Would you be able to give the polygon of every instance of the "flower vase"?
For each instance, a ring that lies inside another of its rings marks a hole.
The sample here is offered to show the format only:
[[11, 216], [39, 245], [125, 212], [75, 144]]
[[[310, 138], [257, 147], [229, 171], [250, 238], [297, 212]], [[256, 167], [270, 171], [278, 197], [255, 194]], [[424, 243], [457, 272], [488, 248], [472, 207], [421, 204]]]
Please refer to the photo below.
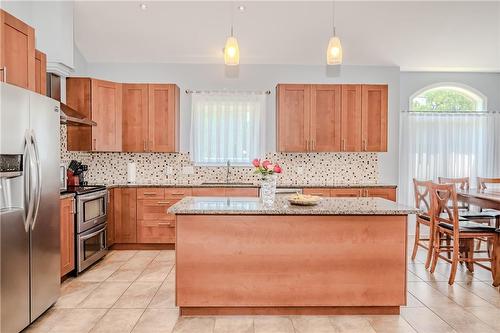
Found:
[[274, 202], [276, 191], [276, 176], [274, 175], [267, 175], [262, 178], [261, 187], [261, 201], [262, 201], [264, 205], [272, 205]]

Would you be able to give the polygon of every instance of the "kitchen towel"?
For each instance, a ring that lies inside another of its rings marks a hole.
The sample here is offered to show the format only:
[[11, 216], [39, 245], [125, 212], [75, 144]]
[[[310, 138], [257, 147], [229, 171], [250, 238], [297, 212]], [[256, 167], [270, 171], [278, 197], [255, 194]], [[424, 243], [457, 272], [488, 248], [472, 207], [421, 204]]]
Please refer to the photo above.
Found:
[[136, 163], [128, 163], [127, 166], [127, 183], [132, 184], [136, 182]]

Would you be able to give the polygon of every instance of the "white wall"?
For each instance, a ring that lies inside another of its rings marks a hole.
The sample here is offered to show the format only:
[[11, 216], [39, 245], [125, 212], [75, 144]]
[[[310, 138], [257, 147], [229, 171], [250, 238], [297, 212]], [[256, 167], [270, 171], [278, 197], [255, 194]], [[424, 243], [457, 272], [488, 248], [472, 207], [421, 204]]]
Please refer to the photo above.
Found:
[[88, 76], [120, 82], [138, 82], [176, 83], [181, 88], [181, 151], [188, 151], [189, 147], [190, 119], [190, 97], [183, 92], [187, 89], [207, 89], [218, 90], [222, 89], [237, 90], [271, 90], [271, 94], [268, 98], [268, 110], [266, 136], [266, 151], [274, 151], [276, 142], [275, 133], [275, 88], [278, 83], [381, 83], [389, 85], [389, 117], [388, 152], [379, 154], [379, 163], [380, 169], [379, 182], [384, 183], [397, 184], [398, 180], [399, 90], [399, 74], [399, 67], [366, 66], [343, 66], [339, 68], [330, 68], [326, 66], [270, 65], [241, 65], [237, 68], [226, 67], [222, 65], [202, 64], [141, 64], [89, 63], [86, 68]]

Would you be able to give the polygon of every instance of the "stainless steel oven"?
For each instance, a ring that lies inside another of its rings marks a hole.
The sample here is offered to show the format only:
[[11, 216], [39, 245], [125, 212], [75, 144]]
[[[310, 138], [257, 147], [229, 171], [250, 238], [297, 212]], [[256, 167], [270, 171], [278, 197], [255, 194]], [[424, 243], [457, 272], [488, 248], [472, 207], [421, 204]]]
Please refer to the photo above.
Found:
[[99, 224], [106, 223], [108, 206], [107, 199], [108, 193], [106, 189], [84, 194], [77, 194], [76, 198], [77, 210], [77, 232], [81, 233], [93, 228]]
[[104, 223], [97, 226], [82, 233], [77, 235], [77, 269], [78, 273], [84, 270], [97, 261], [106, 255], [107, 251], [106, 237], [106, 233], [107, 223]]

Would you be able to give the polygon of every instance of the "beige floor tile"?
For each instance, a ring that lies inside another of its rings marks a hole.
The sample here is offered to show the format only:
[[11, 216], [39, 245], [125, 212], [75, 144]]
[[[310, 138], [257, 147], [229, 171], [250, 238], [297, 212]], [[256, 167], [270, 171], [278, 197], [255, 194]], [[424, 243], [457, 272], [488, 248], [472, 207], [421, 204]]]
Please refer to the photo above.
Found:
[[471, 313], [467, 311], [461, 307], [457, 305], [450, 306], [434, 306], [429, 308], [449, 325], [454, 328], [457, 332], [466, 333], [499, 333], [491, 328]]
[[102, 282], [108, 278], [125, 263], [123, 262], [113, 262], [109, 263], [105, 262], [101, 262], [86, 271], [77, 278], [79, 281]]
[[457, 332], [449, 325], [433, 312], [429, 309], [424, 307], [425, 308], [401, 308], [401, 315], [417, 332], [422, 333], [446, 333]]
[[80, 303], [94, 290], [99, 286], [100, 282], [91, 282], [81, 281], [77, 279], [74, 279], [68, 283], [63, 284], [61, 288], [61, 295], [54, 306], [58, 308], [75, 308]]
[[423, 281], [422, 279], [410, 271], [407, 271], [407, 281], [410, 282], [419, 282]]
[[173, 263], [171, 264], [175, 263], [175, 251], [173, 250], [163, 250], [161, 251], [160, 251], [159, 255], [155, 257], [154, 261], [159, 261]]
[[148, 306], [150, 308], [175, 308], [175, 283], [165, 280], [157, 292]]
[[424, 264], [413, 263], [409, 263], [408, 266], [408, 270], [415, 274], [417, 276], [424, 281], [448, 281], [448, 276], [443, 275], [438, 272], [431, 274], [429, 270], [425, 268]]
[[228, 317], [217, 317], [215, 320], [214, 333], [254, 333], [253, 322], [253, 317], [248, 317], [230, 316]]
[[425, 282], [407, 282], [407, 290], [414, 296], [422, 303], [427, 306], [443, 306], [455, 304], [452, 300], [438, 292], [428, 284]]
[[152, 261], [144, 270], [139, 277], [137, 281], [148, 282], [163, 282], [173, 267], [174, 266], [167, 262], [159, 261]]
[[458, 282], [457, 284], [467, 289], [496, 307], [500, 308], [500, 293], [499, 289], [494, 287], [490, 284], [485, 282], [475, 281], [468, 282]]
[[47, 311], [41, 316], [33, 323], [27, 328], [22, 333], [47, 333], [59, 322], [71, 311], [71, 309], [57, 308], [52, 308]]
[[142, 270], [146, 268], [153, 259], [152, 257], [139, 255], [142, 252], [140, 252], [136, 254], [136, 255], [126, 262], [121, 267], [122, 269], [133, 270]]
[[170, 333], [174, 327], [178, 319], [179, 314], [177, 309], [146, 309], [136, 325], [132, 332], [135, 333]]
[[160, 251], [158, 250], [141, 250], [143, 251], [138, 251], [138, 253], [133, 257], [136, 258], [147, 258], [152, 260], [156, 258], [160, 253]]
[[379, 316], [367, 316], [366, 320], [367, 319], [370, 323], [376, 333], [417, 333], [411, 326], [403, 317], [395, 315], [381, 315]]
[[58, 321], [50, 331], [50, 333], [85, 333], [89, 332], [92, 328], [101, 318], [105, 314], [107, 310], [105, 309], [70, 309], [68, 313], [60, 320]]
[[151, 301], [154, 296], [159, 288], [161, 284], [160, 282], [139, 282], [135, 281], [137, 282], [132, 283], [128, 289], [123, 294], [113, 306], [115, 308], [146, 308]]
[[458, 304], [464, 307], [483, 307], [494, 306], [489, 303], [463, 287], [460, 284], [456, 283], [450, 286], [447, 282], [429, 282], [427, 283], [437, 290], [442, 294], [448, 297]]
[[328, 317], [320, 316], [292, 316], [291, 319], [296, 333], [325, 333], [336, 332]]
[[91, 331], [93, 333], [127, 333], [132, 331], [132, 330], [144, 311], [143, 309], [110, 309], [97, 323]]
[[122, 267], [114, 272], [107, 280], [108, 281], [112, 281], [119, 282], [117, 281], [126, 282], [132, 282], [134, 281], [140, 276], [144, 269], [144, 267], [132, 268], [127, 268], [122, 266]]
[[294, 333], [293, 323], [289, 317], [281, 317], [269, 316], [271, 317], [264, 316], [254, 317], [254, 327], [255, 333]]
[[215, 318], [207, 317], [186, 317], [184, 318], [179, 318], [173, 330], [174, 333], [212, 333], [214, 329], [215, 322]]
[[411, 293], [407, 292], [407, 303], [406, 307], [425, 307], [425, 305], [419, 301], [416, 297], [414, 297]]
[[112, 250], [104, 259], [105, 262], [122, 262], [130, 260], [138, 251], [134, 250]]
[[108, 282], [106, 281], [89, 294], [89, 296], [82, 301], [78, 306], [80, 308], [109, 308], [113, 306], [113, 305], [127, 289], [131, 283], [129, 282]]
[[[477, 274], [474, 274], [470, 272], [466, 269], [465, 265], [458, 265], [456, 274], [455, 278], [455, 282], [463, 281], [461, 282], [471, 281], [477, 279]], [[448, 281], [450, 274], [451, 268], [451, 264], [444, 262], [445, 263], [440, 263], [436, 265], [435, 274], [437, 273], [447, 277], [446, 281]], [[491, 272], [490, 275], [491, 277]]]
[[486, 307], [488, 308], [475, 307], [473, 308], [466, 308], [466, 312], [467, 311], [473, 314], [489, 326], [494, 329], [498, 332], [500, 332], [500, 309], [496, 308]]
[[362, 316], [333, 316], [329, 318], [335, 332], [344, 333], [376, 333], [367, 318], [365, 318]]

